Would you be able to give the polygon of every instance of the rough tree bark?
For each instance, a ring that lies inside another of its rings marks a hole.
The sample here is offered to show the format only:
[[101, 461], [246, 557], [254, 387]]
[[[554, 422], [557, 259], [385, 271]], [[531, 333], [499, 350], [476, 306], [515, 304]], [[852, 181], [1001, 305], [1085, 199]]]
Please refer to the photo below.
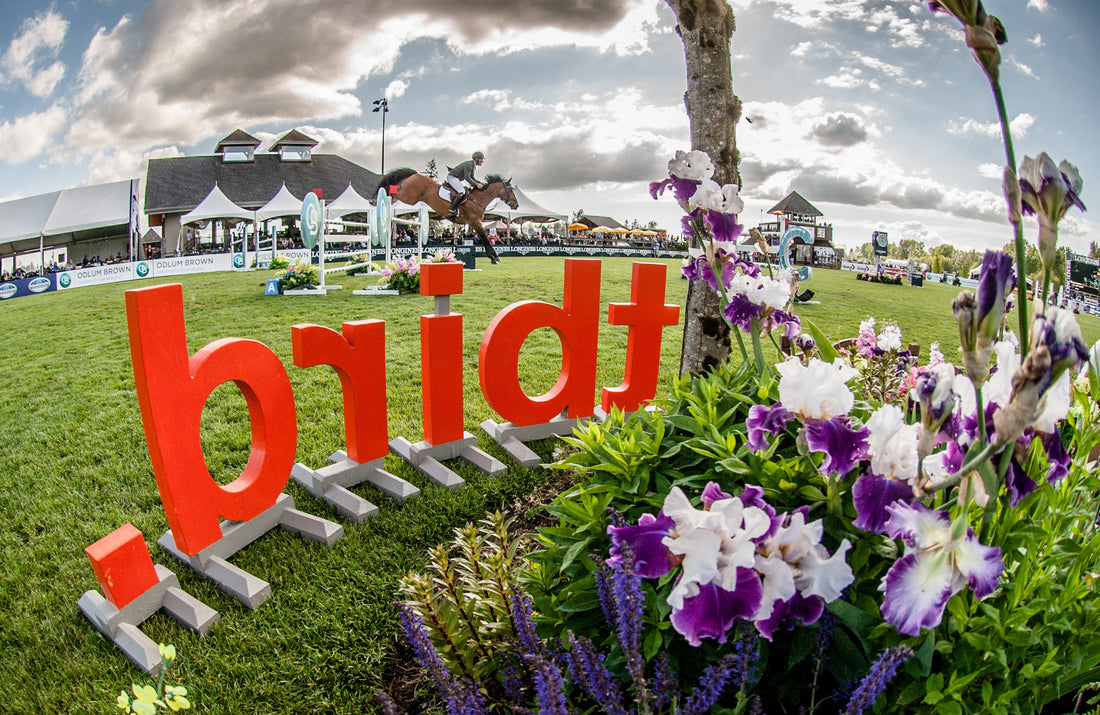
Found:
[[[730, 62], [730, 43], [735, 24], [733, 12], [726, 0], [665, 0], [677, 17], [677, 31], [684, 45], [687, 73], [685, 103], [689, 117], [692, 149], [707, 152], [715, 166], [714, 180], [720, 184], [740, 183], [738, 172], [739, 154], [736, 148], [736, 125], [741, 113], [741, 102], [732, 92], [732, 74]], [[701, 374], [727, 361], [730, 351], [729, 325], [722, 319], [719, 295], [704, 282], [692, 281], [688, 285], [680, 373]]]

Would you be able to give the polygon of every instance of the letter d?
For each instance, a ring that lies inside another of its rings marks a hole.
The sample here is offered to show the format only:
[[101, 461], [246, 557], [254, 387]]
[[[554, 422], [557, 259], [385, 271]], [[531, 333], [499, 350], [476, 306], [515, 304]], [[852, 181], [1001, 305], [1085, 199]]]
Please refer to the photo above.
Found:
[[[482, 390], [488, 404], [508, 421], [520, 426], [546, 423], [567, 409], [570, 418], [584, 418], [593, 415], [600, 311], [600, 260], [565, 259], [564, 308], [540, 301], [522, 301], [506, 307], [490, 323], [483, 338], [479, 355], [479, 374]], [[558, 334], [562, 349], [562, 367], [556, 384], [544, 395], [533, 397], [525, 395], [519, 380], [518, 366], [520, 349], [529, 335], [539, 327], [551, 327]]]
[[[192, 556], [222, 537], [218, 516], [237, 521], [247, 521], [273, 505], [288, 480], [295, 456], [297, 433], [295, 407], [288, 374], [276, 355], [266, 346], [254, 340], [230, 338], [213, 341], [188, 359], [181, 284], [172, 284], [126, 291], [127, 318], [138, 399], [153, 467], [165, 512], [178, 548]], [[251, 452], [241, 476], [224, 487], [217, 484], [207, 469], [202, 449], [200, 428], [203, 409], [212, 389], [230, 380], [238, 387], [247, 402], [251, 427]]]

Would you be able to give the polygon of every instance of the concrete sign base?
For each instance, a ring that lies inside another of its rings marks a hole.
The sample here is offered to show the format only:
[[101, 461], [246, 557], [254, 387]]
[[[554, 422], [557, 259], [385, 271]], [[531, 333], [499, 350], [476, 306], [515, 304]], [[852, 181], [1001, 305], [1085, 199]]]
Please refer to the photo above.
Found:
[[405, 438], [399, 437], [390, 441], [390, 450], [437, 484], [453, 491], [464, 486], [464, 480], [440, 462], [444, 460], [460, 458], [472, 464], [481, 471], [491, 476], [507, 471], [506, 465], [476, 447], [477, 438], [468, 432], [464, 432], [464, 438], [437, 445], [432, 445], [425, 441], [414, 444], [409, 443]]
[[372, 484], [385, 494], [401, 503], [420, 494], [419, 489], [408, 482], [387, 472], [382, 468], [384, 459], [379, 458], [366, 463], [359, 463], [349, 459], [344, 451], [338, 451], [329, 457], [330, 464], [315, 471], [300, 463], [295, 464], [290, 476], [311, 494], [336, 508], [339, 513], [356, 523], [377, 515], [378, 507], [347, 489], [365, 482]]
[[271, 589], [267, 582], [230, 564], [227, 559], [275, 527], [298, 533], [305, 538], [332, 546], [343, 534], [343, 527], [331, 521], [296, 510], [292, 496], [282, 493], [277, 499], [274, 505], [249, 521], [221, 521], [222, 538], [193, 556], [186, 555], [177, 547], [171, 530], [165, 532], [157, 542], [166, 550], [204, 576], [214, 581], [220, 589], [235, 598], [246, 607], [253, 610], [270, 597]]
[[527, 467], [535, 467], [542, 464], [540, 456], [526, 446], [525, 442], [572, 434], [573, 430], [583, 424], [585, 420], [576, 418], [568, 418], [564, 412], [545, 423], [526, 426], [518, 426], [511, 422], [499, 423], [489, 420], [482, 422], [479, 426], [516, 461], [521, 465]]
[[153, 676], [159, 675], [162, 665], [158, 644], [143, 633], [138, 626], [160, 609], [185, 626], [205, 635], [219, 619], [218, 613], [182, 590], [175, 574], [165, 567], [158, 564], [154, 566], [160, 581], [120, 609], [93, 590], [86, 591], [78, 601], [79, 608], [93, 625], [142, 670]]

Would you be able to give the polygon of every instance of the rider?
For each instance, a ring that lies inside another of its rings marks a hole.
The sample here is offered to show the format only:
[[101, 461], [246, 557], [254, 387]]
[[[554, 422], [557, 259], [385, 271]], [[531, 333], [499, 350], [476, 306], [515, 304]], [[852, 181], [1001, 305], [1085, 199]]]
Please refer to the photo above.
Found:
[[469, 160], [462, 162], [450, 169], [445, 181], [451, 186], [453, 194], [449, 211], [449, 217], [453, 219], [457, 216], [459, 203], [466, 191], [465, 183], [477, 189], [483, 189], [486, 185], [474, 176], [475, 168], [484, 163], [484, 154], [480, 151], [475, 151]]

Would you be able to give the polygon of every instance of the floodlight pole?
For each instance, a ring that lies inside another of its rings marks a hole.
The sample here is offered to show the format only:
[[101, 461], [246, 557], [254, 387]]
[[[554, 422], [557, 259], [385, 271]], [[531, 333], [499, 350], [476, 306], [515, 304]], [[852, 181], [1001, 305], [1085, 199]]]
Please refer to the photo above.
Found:
[[382, 98], [373, 101], [374, 106], [373, 113], [381, 112], [382, 116], [381, 160], [381, 175], [385, 176], [385, 163], [384, 159], [385, 143], [385, 131], [386, 115], [388, 112], [388, 99]]

